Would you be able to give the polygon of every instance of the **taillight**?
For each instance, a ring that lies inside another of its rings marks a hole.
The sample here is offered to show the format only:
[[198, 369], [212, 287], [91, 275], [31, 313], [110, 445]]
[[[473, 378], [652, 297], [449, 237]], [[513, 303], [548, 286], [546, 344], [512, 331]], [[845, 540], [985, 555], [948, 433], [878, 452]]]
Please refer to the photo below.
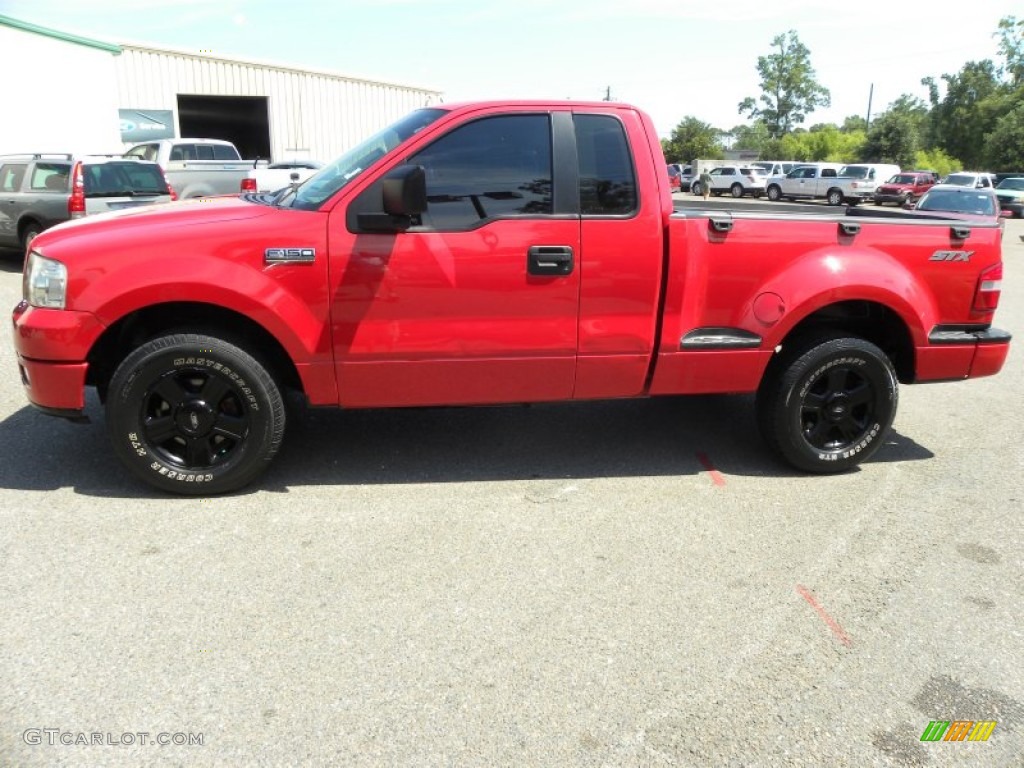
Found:
[[1003, 274], [1003, 266], [1001, 262], [983, 270], [980, 276], [974, 300], [974, 310], [981, 312], [992, 312], [998, 307], [1001, 291]]
[[69, 218], [74, 219], [84, 217], [86, 212], [85, 206], [84, 183], [82, 163], [80, 161], [75, 163], [72, 174], [71, 194], [68, 199], [67, 209], [68, 209]]
[[176, 193], [173, 187], [167, 182], [165, 173], [164, 173], [162, 167], [160, 172], [168, 191], [171, 201], [176, 201], [178, 198]]
[[240, 187], [240, 191], [245, 192], [256, 192], [257, 188], [256, 179], [252, 178], [245, 178], [241, 180]]

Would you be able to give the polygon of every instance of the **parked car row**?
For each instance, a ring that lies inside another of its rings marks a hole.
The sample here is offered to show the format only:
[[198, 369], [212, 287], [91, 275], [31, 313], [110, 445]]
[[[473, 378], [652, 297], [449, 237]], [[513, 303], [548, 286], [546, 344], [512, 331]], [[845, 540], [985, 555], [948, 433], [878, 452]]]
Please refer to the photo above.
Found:
[[194, 197], [245, 192], [272, 192], [302, 182], [323, 165], [313, 160], [294, 160], [271, 164], [242, 160], [237, 149], [231, 142], [211, 139], [166, 139], [138, 144], [121, 155], [75, 155], [71, 153], [35, 153], [0, 155], [0, 246], [26, 249], [32, 239], [41, 232], [59, 223], [93, 214]]
[[[770, 201], [810, 199], [823, 199], [830, 205], [856, 205], [869, 200], [880, 206], [889, 203], [911, 209], [930, 190], [941, 182], [943, 186], [979, 190], [995, 190], [993, 195], [983, 197], [985, 201], [975, 213], [980, 213], [991, 203], [998, 213], [1024, 218], [1024, 173], [999, 179], [993, 174], [981, 172], [956, 172], [943, 179], [933, 170], [902, 171], [896, 165], [872, 163], [846, 164], [819, 162], [802, 164], [772, 161], [760, 161], [749, 164], [724, 164], [709, 171], [710, 194], [717, 195], [728, 193], [737, 198], [747, 195], [755, 197], [767, 196]], [[693, 178], [691, 166], [668, 164], [667, 170], [672, 191], [690, 191], [698, 195], [703, 194], [703, 181], [699, 178]], [[957, 198], [945, 194], [932, 199], [933, 206], [938, 199], [953, 201]]]
[[44, 230], [61, 222], [93, 214], [176, 200], [177, 196], [157, 163], [117, 156], [76, 156], [72, 154], [46, 154], [0, 155], [0, 246], [26, 249], [34, 237]]

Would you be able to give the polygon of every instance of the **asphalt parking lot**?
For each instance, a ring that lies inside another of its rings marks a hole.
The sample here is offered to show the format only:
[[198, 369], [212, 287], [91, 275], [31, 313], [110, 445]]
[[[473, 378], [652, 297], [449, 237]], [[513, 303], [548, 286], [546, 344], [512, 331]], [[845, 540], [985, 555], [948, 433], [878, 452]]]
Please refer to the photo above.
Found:
[[[1020, 521], [1024, 508], [1024, 241], [1024, 220], [1011, 220], [1004, 236], [1005, 279], [997, 323], [1017, 340], [1003, 373], [987, 379], [903, 388], [894, 433], [878, 455], [852, 473], [831, 477], [802, 476], [774, 462], [756, 436], [751, 397], [716, 397], [524, 407], [350, 412], [312, 411], [290, 429], [282, 454], [256, 488], [234, 496], [204, 499], [166, 498], [137, 483], [113, 457], [94, 398], [88, 425], [72, 425], [35, 413], [23, 398], [9, 334], [0, 348], [0, 765], [195, 765], [1020, 766], [1024, 748], [1024, 553]], [[931, 721], [997, 721], [989, 741], [926, 743], [920, 738]], [[10, 251], [0, 261], [0, 310], [9, 311], [20, 297], [20, 260]]]

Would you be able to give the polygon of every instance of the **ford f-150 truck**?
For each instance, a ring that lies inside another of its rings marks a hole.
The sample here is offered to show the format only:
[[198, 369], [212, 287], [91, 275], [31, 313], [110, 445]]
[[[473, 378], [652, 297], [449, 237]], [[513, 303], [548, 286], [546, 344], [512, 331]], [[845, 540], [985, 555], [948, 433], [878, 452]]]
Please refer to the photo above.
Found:
[[251, 194], [175, 203], [65, 223], [36, 237], [24, 270], [24, 299], [13, 312], [13, 332], [21, 378], [29, 401], [50, 414], [83, 419], [86, 385], [98, 390], [115, 452], [134, 473], [160, 489], [189, 494], [219, 493], [245, 486], [263, 470], [281, 446], [286, 418], [283, 390], [298, 390], [311, 405], [351, 408], [512, 403], [708, 393], [754, 393], [759, 427], [769, 447], [802, 471], [826, 473], [849, 469], [881, 447], [897, 410], [898, 384], [983, 377], [1000, 371], [1009, 350], [1009, 335], [992, 327], [1002, 276], [1000, 229], [991, 221], [948, 220], [901, 210], [881, 219], [856, 211], [818, 215], [674, 210], [659, 139], [649, 116], [623, 103], [490, 102], [422, 108], [371, 137], [284, 195]]

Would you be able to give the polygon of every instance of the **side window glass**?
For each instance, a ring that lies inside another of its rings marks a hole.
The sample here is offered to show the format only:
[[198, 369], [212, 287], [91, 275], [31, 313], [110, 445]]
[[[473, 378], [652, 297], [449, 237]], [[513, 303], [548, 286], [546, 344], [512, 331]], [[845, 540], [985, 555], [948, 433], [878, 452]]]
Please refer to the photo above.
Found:
[[37, 163], [32, 171], [30, 181], [30, 189], [35, 190], [63, 191], [68, 187], [69, 167], [63, 164], [47, 163]]
[[828, 169], [823, 169], [821, 175], [822, 177], [835, 178], [837, 177], [837, 173], [836, 169], [826, 168]]
[[478, 120], [455, 129], [414, 156], [410, 162], [425, 167], [428, 205], [422, 218], [424, 227], [440, 230], [457, 230], [471, 228], [486, 220], [504, 216], [536, 216], [553, 213], [551, 131], [548, 115], [506, 115]]
[[579, 163], [580, 194], [581, 214], [586, 215], [622, 215], [634, 212], [638, 205], [637, 187], [632, 159], [623, 126], [618, 119], [607, 115], [574, 115], [574, 122]]
[[7, 192], [16, 192], [20, 190], [27, 164], [7, 164], [0, 167], [0, 191]]

